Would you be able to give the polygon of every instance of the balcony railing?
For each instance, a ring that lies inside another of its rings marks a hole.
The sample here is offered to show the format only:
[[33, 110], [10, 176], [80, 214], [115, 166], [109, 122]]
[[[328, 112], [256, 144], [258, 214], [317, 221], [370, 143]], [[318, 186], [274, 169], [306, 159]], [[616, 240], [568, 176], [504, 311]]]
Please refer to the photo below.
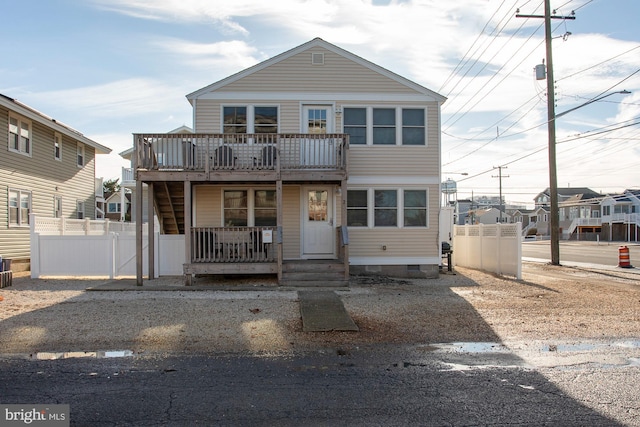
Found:
[[222, 263], [245, 262], [276, 262], [275, 237], [275, 227], [192, 227], [191, 232], [191, 258], [193, 263]]
[[134, 139], [138, 167], [147, 170], [188, 171], [241, 171], [270, 170], [274, 171], [287, 170], [345, 170], [347, 162], [348, 135], [344, 134], [135, 134]]

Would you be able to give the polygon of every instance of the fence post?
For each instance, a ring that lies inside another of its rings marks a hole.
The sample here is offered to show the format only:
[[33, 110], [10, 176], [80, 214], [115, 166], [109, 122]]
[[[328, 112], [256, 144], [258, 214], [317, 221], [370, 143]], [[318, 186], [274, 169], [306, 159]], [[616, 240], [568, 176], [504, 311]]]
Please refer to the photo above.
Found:
[[517, 251], [516, 260], [517, 264], [516, 271], [516, 278], [521, 281], [522, 277], [522, 222], [518, 222], [516, 227], [516, 231]]
[[40, 273], [39, 240], [40, 235], [36, 233], [36, 216], [33, 212], [30, 215], [30, 264], [31, 278], [39, 278]]
[[60, 235], [65, 235], [66, 220], [63, 216], [61, 219], [60, 217], [59, 227], [59, 231]]
[[109, 218], [105, 218], [104, 221], [104, 234], [108, 234], [110, 229], [110, 222]]
[[113, 280], [115, 278], [116, 268], [116, 257], [117, 237], [117, 233], [108, 233], [109, 255], [109, 272], [110, 270], [109, 278]]
[[480, 248], [480, 252], [479, 256], [480, 260], [480, 269], [484, 271], [484, 249], [483, 245], [484, 239], [484, 223], [483, 225], [482, 223], [478, 225], [479, 229]]
[[496, 264], [497, 270], [497, 274], [502, 274], [502, 260], [501, 256], [502, 234], [502, 223], [498, 222], [497, 224], [496, 235], [496, 254], [497, 260]]

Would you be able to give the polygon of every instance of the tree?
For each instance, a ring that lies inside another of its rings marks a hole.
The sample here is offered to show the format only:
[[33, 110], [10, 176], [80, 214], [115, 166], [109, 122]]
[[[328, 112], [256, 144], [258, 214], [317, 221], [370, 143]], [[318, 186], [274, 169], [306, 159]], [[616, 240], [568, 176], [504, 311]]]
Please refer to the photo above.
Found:
[[118, 184], [119, 178], [115, 178], [117, 179], [112, 179], [104, 181], [103, 184], [103, 192], [111, 194], [120, 191], [120, 185]]

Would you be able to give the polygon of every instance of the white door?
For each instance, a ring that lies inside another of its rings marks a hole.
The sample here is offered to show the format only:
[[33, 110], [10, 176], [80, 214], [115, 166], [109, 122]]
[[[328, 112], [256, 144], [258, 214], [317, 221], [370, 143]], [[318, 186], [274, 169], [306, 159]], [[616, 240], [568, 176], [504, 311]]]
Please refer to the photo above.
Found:
[[331, 187], [319, 187], [307, 187], [303, 192], [303, 234], [302, 238], [303, 242], [303, 258], [335, 258], [335, 239], [336, 241], [333, 213], [333, 192]]
[[303, 140], [301, 148], [301, 163], [305, 165], [313, 165], [321, 167], [335, 166], [335, 149], [333, 140], [328, 139], [322, 136], [334, 132], [333, 111], [332, 106], [324, 105], [303, 105], [302, 129], [302, 133], [313, 135], [313, 136]]

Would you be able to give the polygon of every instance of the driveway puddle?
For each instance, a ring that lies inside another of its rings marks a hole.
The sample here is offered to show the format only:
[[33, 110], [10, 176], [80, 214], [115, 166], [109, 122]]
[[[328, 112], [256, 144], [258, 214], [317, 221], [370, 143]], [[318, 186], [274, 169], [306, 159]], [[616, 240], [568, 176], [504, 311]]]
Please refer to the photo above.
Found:
[[91, 351], [79, 352], [81, 351], [73, 352], [39, 352], [31, 355], [30, 359], [37, 360], [54, 360], [76, 358], [112, 358], [129, 357], [134, 355], [134, 352], [130, 350], [116, 350], [112, 351]]
[[591, 342], [581, 343], [573, 343], [551, 344], [541, 347], [543, 352], [585, 352], [612, 348], [627, 349], [640, 349], [640, 340], [627, 340], [623, 341], [620, 341], [608, 343], [595, 343]]
[[455, 342], [451, 343], [433, 344], [432, 347], [435, 347], [435, 351], [451, 353], [509, 353], [510, 351], [507, 347], [502, 344], [495, 342]]

